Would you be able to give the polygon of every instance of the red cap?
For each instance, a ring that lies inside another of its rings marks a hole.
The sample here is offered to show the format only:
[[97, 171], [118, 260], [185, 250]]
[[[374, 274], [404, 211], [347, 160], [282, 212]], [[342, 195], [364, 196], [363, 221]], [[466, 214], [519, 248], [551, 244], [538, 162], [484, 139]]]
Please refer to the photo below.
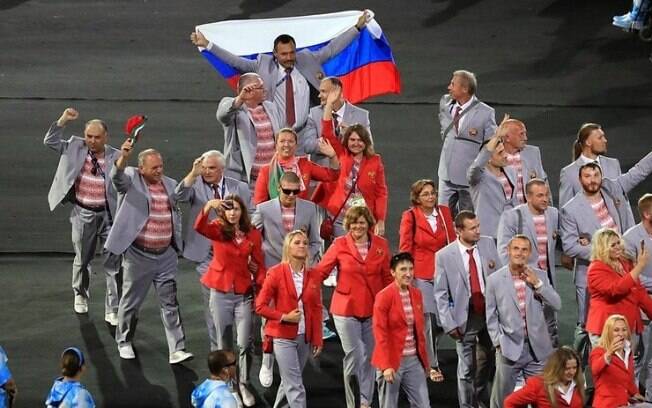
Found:
[[125, 133], [130, 137], [135, 140], [137, 140], [139, 134], [145, 126], [145, 122], [147, 121], [147, 117], [143, 115], [134, 115], [129, 118], [126, 122], [124, 128]]

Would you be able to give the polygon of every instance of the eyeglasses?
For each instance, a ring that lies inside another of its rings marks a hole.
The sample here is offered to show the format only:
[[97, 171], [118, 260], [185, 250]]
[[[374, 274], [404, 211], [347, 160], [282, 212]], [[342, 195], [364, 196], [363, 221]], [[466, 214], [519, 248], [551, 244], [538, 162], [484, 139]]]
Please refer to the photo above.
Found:
[[286, 195], [297, 195], [300, 193], [300, 189], [291, 189], [281, 188], [281, 191]]
[[435, 192], [424, 192], [420, 194], [419, 193], [419, 197], [425, 197], [423, 198], [430, 197], [436, 197], [437, 195], [437, 193]]

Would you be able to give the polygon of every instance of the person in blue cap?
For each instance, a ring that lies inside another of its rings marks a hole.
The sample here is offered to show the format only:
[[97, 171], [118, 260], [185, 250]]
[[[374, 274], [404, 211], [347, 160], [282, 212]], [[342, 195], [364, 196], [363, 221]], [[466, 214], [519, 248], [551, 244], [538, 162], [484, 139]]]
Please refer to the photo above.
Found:
[[238, 406], [235, 398], [230, 389], [230, 382], [235, 376], [237, 360], [233, 352], [225, 350], [216, 350], [208, 353], [208, 366], [211, 376], [194, 389], [191, 396], [191, 403], [193, 407], [200, 408], [237, 408]]
[[17, 394], [17, 387], [7, 364], [8, 358], [6, 353], [2, 347], [0, 347], [0, 408], [10, 407]]
[[95, 403], [91, 395], [80, 382], [81, 377], [85, 370], [85, 361], [83, 353], [77, 347], [69, 347], [64, 350], [61, 356], [61, 372], [62, 376], [56, 379], [46, 399], [45, 404], [47, 408], [95, 408]]

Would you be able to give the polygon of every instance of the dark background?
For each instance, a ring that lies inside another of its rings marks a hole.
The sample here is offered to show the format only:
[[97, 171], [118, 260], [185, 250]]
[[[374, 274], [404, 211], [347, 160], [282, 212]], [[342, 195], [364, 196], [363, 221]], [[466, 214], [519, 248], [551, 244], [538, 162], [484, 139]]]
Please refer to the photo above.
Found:
[[[415, 179], [435, 176], [441, 144], [436, 114], [438, 101], [455, 69], [466, 68], [478, 74], [480, 98], [496, 108], [498, 122], [505, 112], [526, 122], [531, 143], [540, 147], [556, 201], [559, 170], [571, 161], [571, 145], [581, 122], [601, 122], [609, 139], [609, 155], [618, 157], [625, 171], [652, 148], [652, 65], [648, 59], [651, 46], [610, 25], [612, 15], [625, 13], [632, 4], [622, 0], [519, 0], [425, 0], [368, 2], [330, 1], [153, 1], [51, 1], [0, 0], [0, 138], [1, 188], [0, 239], [0, 342], [10, 354], [10, 364], [21, 390], [18, 407], [41, 404], [56, 370], [58, 354], [67, 345], [78, 344], [90, 355], [89, 374], [83, 379], [101, 406], [187, 406], [189, 391], [207, 374], [203, 357], [207, 348], [196, 277], [190, 264], [182, 262], [179, 275], [180, 302], [184, 316], [189, 349], [199, 357], [186, 366], [170, 368], [155, 299], [150, 298], [142, 310], [136, 345], [140, 358], [136, 365], [120, 361], [109, 330], [102, 321], [102, 275], [95, 276], [90, 316], [77, 318], [72, 311], [69, 285], [71, 252], [68, 206], [49, 213], [46, 196], [59, 157], [41, 144], [49, 124], [69, 105], [79, 110], [82, 118], [68, 127], [67, 133], [81, 134], [84, 121], [97, 116], [108, 121], [113, 146], [122, 144], [122, 124], [129, 115], [143, 113], [150, 117], [141, 147], [155, 147], [164, 154], [167, 175], [180, 180], [190, 168], [193, 159], [205, 150], [223, 147], [222, 131], [214, 116], [219, 98], [233, 93], [191, 44], [188, 37], [195, 25], [227, 19], [278, 17], [371, 8], [391, 43], [403, 82], [403, 93], [374, 99], [362, 105], [370, 111], [376, 149], [383, 155], [390, 192], [388, 235], [395, 248], [400, 212], [408, 206], [408, 187]], [[340, 371], [341, 350], [337, 341], [329, 343], [319, 376], [312, 367], [307, 373], [309, 406], [343, 406]], [[454, 358], [451, 350], [444, 352], [447, 383], [430, 387], [433, 406], [455, 406]], [[564, 309], [561, 336], [568, 342], [572, 334], [574, 303], [569, 275], [559, 273]], [[652, 189], [649, 178], [629, 196], [633, 200]]]

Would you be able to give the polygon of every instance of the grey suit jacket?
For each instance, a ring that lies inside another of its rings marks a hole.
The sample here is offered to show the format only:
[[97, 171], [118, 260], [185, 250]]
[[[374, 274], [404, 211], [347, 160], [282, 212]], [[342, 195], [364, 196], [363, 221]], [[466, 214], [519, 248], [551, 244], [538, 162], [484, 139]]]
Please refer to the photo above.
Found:
[[[579, 180], [579, 169], [584, 163], [580, 157], [573, 162], [561, 169], [560, 175], [559, 206], [560, 209], [578, 193], [582, 191], [582, 187]], [[614, 179], [622, 174], [620, 164], [618, 159], [608, 157], [599, 155], [599, 161], [603, 177], [606, 178]]]
[[[645, 240], [645, 247], [649, 252], [652, 247], [652, 236], [648, 234], [643, 225], [640, 223], [627, 230], [623, 236], [626, 252], [631, 259], [636, 260], [640, 253], [641, 245], [641, 241]], [[648, 262], [644, 268], [639, 278], [643, 286], [650, 292], [652, 292], [652, 262]]]
[[[54, 122], [47, 131], [44, 140], [44, 145], [59, 153], [60, 157], [57, 169], [51, 186], [48, 195], [49, 208], [52, 212], [58, 205], [75, 198], [71, 191], [85, 161], [88, 153], [88, 149], [83, 138], [73, 136], [67, 140], [62, 139], [64, 127], [60, 127]], [[109, 175], [120, 152], [117, 149], [105, 144], [105, 192], [109, 210], [112, 215], [116, 215], [117, 201], [117, 194]]]
[[[203, 181], [202, 177], [198, 177], [193, 185], [189, 187], [185, 186], [183, 180], [176, 185], [175, 192], [179, 202], [189, 202], [190, 206], [189, 213], [186, 222], [186, 229], [183, 250], [183, 257], [195, 262], [200, 262], [204, 261], [211, 247], [211, 241], [202, 235], [196, 232], [193, 226], [198, 215], [208, 200], [213, 199], [213, 190]], [[247, 184], [238, 180], [228, 177], [224, 177], [228, 194], [235, 194], [242, 198], [246, 205], [249, 213], [253, 214], [253, 207], [251, 201], [251, 194]], [[212, 219], [216, 216], [211, 212], [210, 218]]]
[[[114, 218], [114, 222], [106, 241], [105, 247], [110, 253], [118, 255], [124, 253], [128, 247], [132, 244], [148, 220], [150, 197], [148, 186], [136, 167], [130, 166], [121, 171], [115, 166], [113, 166], [110, 176], [119, 196], [119, 205], [118, 210]], [[182, 251], [182, 231], [181, 216], [178, 206], [178, 197], [175, 193], [175, 187], [177, 183], [174, 179], [164, 176], [162, 181], [169, 198], [172, 216], [173, 230], [173, 245], [177, 251]]]
[[[518, 306], [517, 296], [509, 266], [505, 266], [488, 277], [485, 297], [486, 301], [486, 310], [487, 328], [494, 347], [500, 346], [500, 352], [506, 358], [512, 361], [518, 361], [524, 345], [525, 323]], [[528, 339], [538, 361], [545, 361], [553, 350], [551, 341], [544, 315], [544, 303], [556, 311], [561, 310], [561, 301], [560, 297], [553, 287], [548, 284], [545, 272], [538, 269], [533, 269], [537, 274], [543, 285], [536, 291], [527, 284], [525, 305]]]
[[[281, 262], [283, 245], [286, 234], [282, 221], [281, 205], [279, 199], [276, 198], [257, 205], [252, 220], [257, 229], [261, 230], [263, 235], [263, 243], [262, 245], [265, 256], [265, 263], [268, 268]], [[321, 240], [319, 234], [319, 219], [317, 206], [313, 203], [309, 201], [297, 198], [295, 213], [294, 229], [302, 229], [308, 234], [309, 241], [310, 264], [314, 265], [318, 262], [319, 252], [321, 248]]]
[[498, 225], [501, 214], [505, 211], [515, 207], [518, 203], [516, 194], [517, 178], [515, 171], [510, 167], [503, 168], [504, 172], [514, 187], [510, 198], [506, 199], [502, 184], [496, 176], [490, 172], [486, 170], [485, 166], [488, 162], [492, 154], [484, 147], [468, 169], [468, 182], [470, 186], [470, 192], [476, 214], [480, 221], [481, 234], [496, 238]]
[[[447, 333], [457, 328], [465, 332], [469, 314], [470, 290], [469, 274], [466, 269], [456, 240], [437, 252], [436, 259], [436, 272], [434, 286], [434, 297], [441, 325]], [[493, 238], [482, 235], [477, 244], [478, 251], [481, 257], [482, 271], [486, 288], [487, 277], [502, 267]]]
[[[329, 167], [329, 159], [318, 152], [318, 140], [322, 135], [323, 106], [319, 105], [311, 108], [309, 114], [308, 120], [300, 142], [301, 147], [297, 149], [297, 155], [311, 154], [311, 160], [323, 166]], [[349, 126], [357, 123], [363, 125], [371, 133], [370, 129], [369, 112], [346, 101], [346, 106], [344, 112], [344, 116], [340, 122], [341, 123]]]
[[[251, 180], [251, 168], [255, 158], [257, 143], [257, 136], [251, 115], [244, 104], [238, 108], [233, 107], [235, 97], [224, 97], [220, 102], [216, 113], [216, 117], [223, 127], [224, 135], [224, 146], [223, 151], [226, 160], [225, 175], [250, 184]], [[269, 116], [275, 136], [280, 129], [282, 121], [273, 103], [265, 100], [262, 105]]]
[[[560, 219], [563, 251], [568, 255], [576, 258], [575, 273], [575, 286], [586, 287], [586, 275], [590, 254], [590, 245], [584, 246], [580, 245], [579, 240], [582, 236], [590, 240], [595, 232], [602, 227], [583, 191], [576, 194], [561, 210]], [[611, 216], [621, 232], [625, 231], [634, 226], [634, 220], [626, 194], [647, 177], [652, 171], [652, 153], [649, 153], [627, 172], [614, 179], [603, 178], [601, 190], [603, 198]]]
[[443, 145], [439, 161], [438, 175], [439, 179], [463, 186], [468, 186], [467, 177], [467, 170], [480, 151], [483, 144], [493, 136], [496, 130], [495, 113], [494, 109], [481, 102], [472, 107], [463, 117], [462, 125], [457, 133], [452, 126], [447, 134], [443, 134], [452, 121], [451, 108], [455, 103], [449, 95], [443, 95], [440, 101], [439, 112], [439, 118], [441, 137], [443, 141]]
[[[322, 64], [331, 58], [349, 45], [349, 44], [360, 32], [354, 27], [351, 28], [331, 40], [329, 44], [322, 48], [316, 51], [312, 51], [304, 49], [296, 53], [296, 57], [295, 68], [305, 77], [308, 82], [315, 90], [319, 90], [319, 85], [324, 76]], [[214, 44], [210, 43], [207, 50], [242, 73], [251, 72], [255, 72], [263, 79], [266, 90], [267, 99], [273, 102], [278, 76], [278, 65], [273, 56], [266, 54], [259, 54], [257, 60], [251, 60], [237, 56]]]
[[[521, 204], [514, 208], [505, 212], [501, 215], [498, 229], [497, 244], [499, 253], [503, 264], [507, 264], [508, 260], [507, 246], [511, 238], [517, 234], [522, 234], [528, 237], [532, 246], [529, 262], [532, 266], [537, 267], [538, 258], [537, 243], [537, 236], [532, 213], [529, 209], [527, 204]], [[556, 280], [556, 274], [555, 270], [556, 260], [555, 251], [557, 240], [559, 236], [559, 217], [558, 210], [553, 207], [548, 207], [544, 213], [546, 222], [547, 244], [547, 254], [549, 277], [549, 282], [554, 288]], [[519, 229], [519, 213], [521, 221]]]

